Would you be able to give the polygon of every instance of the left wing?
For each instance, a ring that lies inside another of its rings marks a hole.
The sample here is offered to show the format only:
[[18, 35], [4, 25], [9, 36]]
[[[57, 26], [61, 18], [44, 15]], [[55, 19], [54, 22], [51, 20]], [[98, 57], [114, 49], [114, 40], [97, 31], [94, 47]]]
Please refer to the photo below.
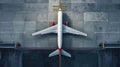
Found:
[[87, 34], [74, 29], [67, 26], [63, 25], [63, 33], [69, 33], [77, 35], [87, 36]]
[[44, 34], [53, 33], [57, 33], [57, 25], [50, 27], [40, 31], [33, 33], [32, 36], [35, 36], [40, 34]]

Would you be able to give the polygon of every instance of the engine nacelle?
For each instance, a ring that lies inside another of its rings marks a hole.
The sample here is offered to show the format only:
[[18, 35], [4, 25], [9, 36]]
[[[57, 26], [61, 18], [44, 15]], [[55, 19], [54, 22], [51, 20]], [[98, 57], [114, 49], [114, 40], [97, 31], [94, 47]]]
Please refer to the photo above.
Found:
[[65, 23], [66, 26], [69, 26], [69, 24], [67, 20]]
[[55, 22], [53, 20], [51, 23], [50, 21], [50, 26], [54, 26], [55, 24]]

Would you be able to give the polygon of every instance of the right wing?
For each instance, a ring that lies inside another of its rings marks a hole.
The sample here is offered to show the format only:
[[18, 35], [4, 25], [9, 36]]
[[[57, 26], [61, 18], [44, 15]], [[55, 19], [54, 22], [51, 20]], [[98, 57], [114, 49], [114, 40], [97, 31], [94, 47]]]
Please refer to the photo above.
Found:
[[63, 32], [65, 33], [69, 33], [77, 35], [87, 36], [87, 34], [74, 29], [67, 26], [63, 25]]
[[40, 31], [33, 33], [32, 36], [35, 36], [40, 34], [44, 34], [53, 33], [57, 33], [57, 25], [50, 27]]

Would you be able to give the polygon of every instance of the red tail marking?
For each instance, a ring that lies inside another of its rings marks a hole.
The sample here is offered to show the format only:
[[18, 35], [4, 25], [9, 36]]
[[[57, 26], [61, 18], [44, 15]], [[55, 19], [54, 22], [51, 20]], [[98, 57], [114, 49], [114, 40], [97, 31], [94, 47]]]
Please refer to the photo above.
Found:
[[58, 48], [58, 52], [60, 55], [61, 51], [61, 48]]

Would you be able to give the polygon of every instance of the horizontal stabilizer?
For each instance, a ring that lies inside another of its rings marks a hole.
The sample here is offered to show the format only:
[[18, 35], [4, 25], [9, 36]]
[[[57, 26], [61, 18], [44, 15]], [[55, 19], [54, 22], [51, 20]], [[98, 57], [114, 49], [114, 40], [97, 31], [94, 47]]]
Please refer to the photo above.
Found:
[[64, 50], [62, 48], [61, 54], [62, 52], [62, 55], [69, 57], [71, 57], [71, 54], [70, 54]]
[[57, 50], [53, 51], [53, 52], [49, 54], [49, 58], [50, 57], [58, 55], [58, 50]]
[[49, 54], [49, 57], [55, 56], [61, 54], [68, 57], [71, 57], [71, 54], [70, 54], [64, 50], [62, 49], [60, 53], [59, 52], [58, 48], [57, 50], [56, 50]]

